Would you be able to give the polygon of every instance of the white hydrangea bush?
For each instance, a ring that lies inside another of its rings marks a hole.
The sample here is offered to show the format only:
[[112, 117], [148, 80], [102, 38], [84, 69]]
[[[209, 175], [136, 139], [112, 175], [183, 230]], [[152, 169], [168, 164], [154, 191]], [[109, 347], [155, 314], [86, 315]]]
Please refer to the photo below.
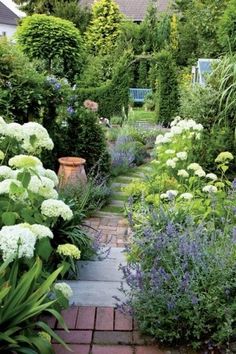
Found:
[[[58, 199], [57, 185], [59, 181], [55, 172], [44, 168], [42, 162], [36, 155], [39, 155], [43, 149], [52, 150], [53, 143], [46, 129], [38, 123], [31, 122], [21, 125], [17, 123], [8, 123], [0, 116], [0, 228], [0, 255], [4, 261], [9, 257], [16, 258], [31, 258], [36, 255], [38, 244], [46, 239], [50, 242], [53, 237], [51, 229], [59, 217], [65, 220], [70, 220], [73, 216], [71, 209], [62, 201]], [[14, 156], [11, 154], [14, 150]]]
[[[200, 198], [204, 199], [211, 198], [213, 194], [219, 193], [223, 190], [225, 185], [222, 181], [222, 175], [218, 176], [214, 173], [206, 171], [197, 162], [193, 161], [192, 149], [193, 145], [199, 143], [203, 129], [202, 125], [197, 123], [191, 119], [181, 119], [181, 117], [176, 117], [172, 122], [169, 130], [165, 133], [158, 135], [156, 139], [156, 160], [153, 160], [152, 167], [156, 176], [164, 175], [177, 183], [178, 189], [172, 190], [173, 189], [161, 190], [160, 194], [152, 197], [148, 196], [148, 200], [155, 201], [170, 202], [174, 200], [181, 203], [190, 203], [195, 198]], [[226, 151], [219, 154], [215, 161], [218, 167], [221, 171], [225, 172], [229, 163], [234, 158], [231, 153]]]

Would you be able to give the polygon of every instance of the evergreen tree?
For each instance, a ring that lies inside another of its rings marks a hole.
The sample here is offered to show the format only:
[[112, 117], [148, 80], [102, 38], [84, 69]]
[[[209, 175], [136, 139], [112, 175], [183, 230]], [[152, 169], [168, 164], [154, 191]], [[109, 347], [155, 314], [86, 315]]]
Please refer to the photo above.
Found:
[[116, 46], [118, 37], [120, 33], [121, 23], [122, 19], [122, 15], [116, 2], [112, 0], [98, 0], [93, 3], [92, 9], [92, 18], [91, 23], [86, 33], [87, 47], [90, 52], [94, 54], [107, 54], [111, 53]]

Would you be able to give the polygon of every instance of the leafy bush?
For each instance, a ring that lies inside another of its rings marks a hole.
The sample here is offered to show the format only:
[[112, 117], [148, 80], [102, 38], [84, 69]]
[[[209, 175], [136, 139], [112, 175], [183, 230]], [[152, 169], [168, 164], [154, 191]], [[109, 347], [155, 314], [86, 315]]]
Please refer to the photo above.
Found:
[[39, 59], [43, 61], [46, 70], [51, 73], [60, 75], [60, 77], [66, 77], [73, 81], [76, 74], [80, 72], [82, 61], [82, 53], [83, 49], [82, 45], [82, 41], [79, 30], [77, 30], [72, 22], [66, 20], [51, 16], [35, 14], [36, 15], [29, 16], [23, 19], [17, 31], [17, 38], [25, 53], [31, 59]]
[[146, 95], [144, 99], [144, 106], [145, 110], [147, 110], [154, 111], [155, 109], [155, 105], [154, 94], [152, 93], [150, 93]]
[[157, 118], [158, 122], [162, 123], [166, 126], [170, 123], [172, 119], [176, 114], [178, 110], [179, 102], [179, 96], [176, 67], [172, 58], [171, 53], [163, 49], [156, 57], [157, 65], [156, 63], [157, 73], [157, 87], [156, 102]]
[[106, 145], [105, 136], [102, 127], [99, 123], [99, 121], [96, 113], [88, 109], [82, 108], [77, 108], [72, 114], [68, 116], [67, 123], [68, 124], [67, 128], [64, 128], [65, 134], [65, 144], [62, 149], [60, 153], [66, 156], [78, 156], [86, 159], [86, 167], [88, 171], [94, 170], [95, 175], [97, 170], [104, 175], [109, 174], [110, 170], [110, 160]]
[[[38, 318], [44, 313], [52, 314], [66, 330], [66, 326], [63, 319], [56, 308], [58, 305], [60, 309], [63, 303], [68, 305], [68, 300], [61, 291], [57, 291], [58, 299], [56, 296], [55, 290], [53, 290], [53, 283], [56, 279], [62, 270], [62, 267], [49, 275], [45, 281], [41, 282], [42, 262], [37, 258], [35, 263], [22, 275], [19, 269], [19, 261], [15, 260], [9, 267], [10, 260], [4, 262], [0, 267], [0, 283], [1, 287], [0, 298], [0, 350], [4, 353], [47, 353], [49, 354], [53, 352], [51, 341], [51, 337], [58, 342], [68, 348], [56, 333], [52, 331], [48, 325]], [[41, 336], [40, 329], [46, 334]], [[53, 295], [54, 299], [49, 298]]]
[[235, 24], [236, 16], [236, 6], [235, 1], [230, 1], [228, 2], [225, 10], [222, 17], [220, 19], [218, 25], [218, 39], [219, 43], [225, 51], [235, 52], [236, 46], [235, 38], [236, 30]]

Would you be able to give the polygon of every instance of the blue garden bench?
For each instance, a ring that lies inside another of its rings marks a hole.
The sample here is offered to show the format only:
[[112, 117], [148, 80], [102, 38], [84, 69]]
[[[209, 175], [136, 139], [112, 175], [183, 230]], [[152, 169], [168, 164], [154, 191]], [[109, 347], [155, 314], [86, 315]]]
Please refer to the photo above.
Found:
[[143, 103], [144, 101], [144, 99], [147, 94], [152, 92], [152, 89], [140, 88], [130, 88], [130, 95], [135, 103]]

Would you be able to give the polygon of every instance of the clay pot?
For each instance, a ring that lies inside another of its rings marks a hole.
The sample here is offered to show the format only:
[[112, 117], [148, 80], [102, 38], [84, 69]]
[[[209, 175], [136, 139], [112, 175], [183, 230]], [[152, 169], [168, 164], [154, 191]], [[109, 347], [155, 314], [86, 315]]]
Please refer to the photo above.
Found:
[[60, 187], [64, 187], [68, 185], [72, 185], [72, 186], [76, 185], [80, 183], [84, 185], [86, 184], [87, 180], [86, 172], [85, 171], [84, 166], [86, 162], [86, 160], [82, 158], [76, 157], [63, 157], [58, 159], [60, 165], [58, 173], [59, 181], [60, 181], [59, 186]]

